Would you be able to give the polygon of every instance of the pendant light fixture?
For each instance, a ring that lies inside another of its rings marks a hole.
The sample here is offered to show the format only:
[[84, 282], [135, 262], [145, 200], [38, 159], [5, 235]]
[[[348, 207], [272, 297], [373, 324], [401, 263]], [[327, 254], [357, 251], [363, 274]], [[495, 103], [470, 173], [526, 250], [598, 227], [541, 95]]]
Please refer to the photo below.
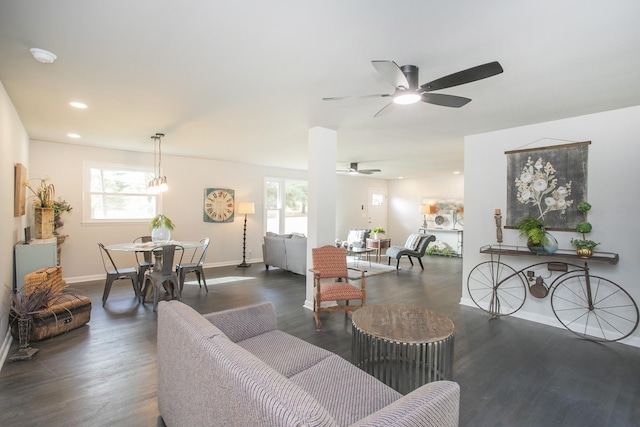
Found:
[[161, 147], [162, 141], [164, 134], [160, 133], [157, 133], [150, 138], [154, 140], [154, 171], [155, 177], [149, 182], [148, 187], [149, 192], [156, 194], [162, 192], [168, 191], [168, 185], [166, 176], [161, 176], [161, 169], [162, 151]]

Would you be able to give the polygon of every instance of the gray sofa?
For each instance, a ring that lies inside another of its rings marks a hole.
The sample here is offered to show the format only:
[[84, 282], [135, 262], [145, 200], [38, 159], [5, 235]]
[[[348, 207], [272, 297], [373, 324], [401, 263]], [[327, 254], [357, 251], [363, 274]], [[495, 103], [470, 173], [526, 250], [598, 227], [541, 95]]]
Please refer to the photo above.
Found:
[[403, 396], [337, 355], [308, 343], [277, 329], [276, 316], [272, 303], [265, 302], [245, 307], [202, 315], [180, 301], [163, 301], [159, 303], [157, 344], [158, 348], [158, 407], [167, 426], [354, 426], [418, 426], [449, 427], [458, 426], [459, 406], [459, 387], [456, 382], [440, 381], [431, 383]]
[[307, 271], [307, 238], [294, 234], [289, 234], [281, 235], [270, 233], [266, 234], [262, 247], [264, 264], [268, 270], [271, 265], [301, 275], [305, 275]]

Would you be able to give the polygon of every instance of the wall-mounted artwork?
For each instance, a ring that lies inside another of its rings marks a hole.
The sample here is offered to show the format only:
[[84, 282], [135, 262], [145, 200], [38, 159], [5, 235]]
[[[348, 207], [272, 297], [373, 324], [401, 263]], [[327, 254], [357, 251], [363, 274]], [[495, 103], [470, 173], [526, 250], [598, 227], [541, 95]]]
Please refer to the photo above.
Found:
[[[462, 230], [464, 222], [464, 205], [462, 200], [453, 199], [447, 200], [440, 200], [423, 197], [422, 199], [421, 212], [424, 218], [423, 228], [440, 229], [451, 229]], [[424, 224], [428, 224], [425, 228]]]
[[513, 228], [514, 224], [526, 217], [538, 218], [545, 222], [549, 230], [573, 231], [582, 217], [576, 206], [581, 202], [587, 200], [588, 156], [589, 141], [547, 147], [510, 151], [504, 152], [507, 156], [507, 211], [505, 228]]
[[14, 217], [19, 217], [26, 214], [26, 210], [25, 206], [26, 198], [26, 167], [18, 162], [15, 166], [14, 193]]

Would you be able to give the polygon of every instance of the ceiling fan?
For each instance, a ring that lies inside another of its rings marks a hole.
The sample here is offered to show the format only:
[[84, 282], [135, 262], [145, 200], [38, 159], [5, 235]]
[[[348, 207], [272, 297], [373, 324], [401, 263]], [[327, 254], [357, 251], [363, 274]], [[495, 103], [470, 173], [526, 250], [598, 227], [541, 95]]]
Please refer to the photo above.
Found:
[[467, 104], [471, 99], [463, 97], [431, 92], [468, 83], [486, 78], [502, 73], [504, 68], [496, 61], [474, 67], [442, 77], [419, 86], [418, 79], [419, 67], [412, 65], [398, 66], [394, 61], [376, 60], [371, 63], [383, 77], [395, 87], [394, 93], [388, 94], [378, 94], [359, 96], [333, 97], [323, 98], [328, 101], [355, 98], [380, 97], [393, 97], [392, 101], [376, 113], [373, 117], [379, 117], [394, 109], [395, 105], [403, 105], [410, 104], [420, 101], [437, 105], [458, 108]]
[[381, 170], [379, 169], [358, 169], [358, 163], [356, 162], [352, 162], [351, 164], [350, 162], [350, 166], [348, 169], [338, 170], [338, 172], [342, 172], [352, 174], [359, 174], [370, 175], [377, 172], [381, 172]]

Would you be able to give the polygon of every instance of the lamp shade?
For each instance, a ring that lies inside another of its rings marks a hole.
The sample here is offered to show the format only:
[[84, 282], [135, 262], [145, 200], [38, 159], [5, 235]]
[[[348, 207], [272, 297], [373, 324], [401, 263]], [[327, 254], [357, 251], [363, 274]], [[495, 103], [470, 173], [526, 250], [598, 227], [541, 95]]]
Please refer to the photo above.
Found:
[[238, 214], [254, 214], [255, 212], [254, 202], [240, 202], [238, 205]]
[[423, 214], [429, 214], [430, 212], [430, 206], [428, 205], [422, 204], [420, 207], [420, 213]]

